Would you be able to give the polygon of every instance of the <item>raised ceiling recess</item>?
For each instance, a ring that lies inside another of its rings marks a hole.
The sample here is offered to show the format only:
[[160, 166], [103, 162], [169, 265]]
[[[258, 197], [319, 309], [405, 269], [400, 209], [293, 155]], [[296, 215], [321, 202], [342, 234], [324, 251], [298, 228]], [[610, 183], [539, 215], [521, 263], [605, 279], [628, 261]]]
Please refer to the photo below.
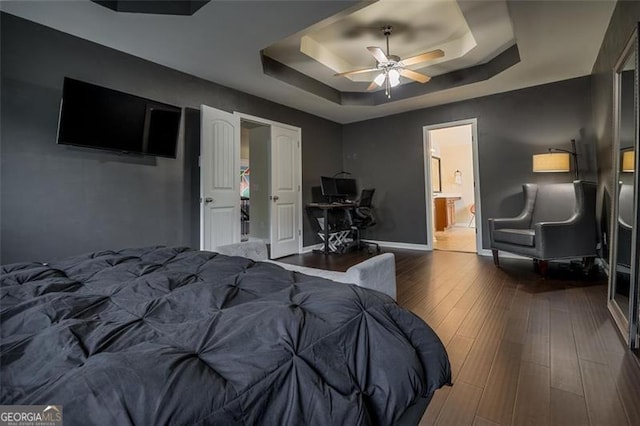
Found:
[[[504, 1], [486, 2], [480, 7], [474, 2], [458, 2], [454, 0], [425, 0], [417, 2], [399, 2], [391, 0], [380, 0], [346, 16], [322, 22], [272, 45], [262, 51], [263, 70], [266, 74], [337, 103], [347, 105], [374, 105], [421, 95], [488, 79], [520, 61], [506, 5]], [[390, 63], [374, 56], [368, 47], [381, 47], [380, 51], [392, 52], [391, 62], [401, 63], [400, 58], [414, 58], [427, 52], [442, 51], [443, 55], [434, 55], [427, 61], [410, 61], [402, 66], [404, 73], [396, 83], [390, 100], [388, 78], [384, 84], [372, 85], [372, 81], [380, 72], [381, 64]], [[417, 79], [419, 73], [432, 78], [428, 85], [423, 84], [424, 78]], [[353, 73], [352, 70], [372, 70]], [[366, 91], [378, 88], [374, 93]]]
[[192, 15], [202, 7], [207, 4], [210, 0], [90, 0], [96, 3], [113, 10], [117, 12], [153, 14], [180, 15], [184, 15], [188, 16]]

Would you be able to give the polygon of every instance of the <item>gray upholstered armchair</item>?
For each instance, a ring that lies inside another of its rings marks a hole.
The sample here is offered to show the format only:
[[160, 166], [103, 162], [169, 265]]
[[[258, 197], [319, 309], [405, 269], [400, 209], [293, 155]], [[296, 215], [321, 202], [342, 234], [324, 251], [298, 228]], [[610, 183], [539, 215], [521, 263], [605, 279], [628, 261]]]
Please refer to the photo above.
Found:
[[595, 212], [596, 198], [596, 186], [593, 182], [576, 181], [566, 184], [523, 184], [525, 203], [523, 211], [517, 217], [489, 219], [491, 246], [495, 264], [499, 266], [498, 250], [534, 258], [542, 274], [546, 274], [547, 262], [554, 259], [579, 258], [586, 258], [592, 261], [596, 254], [597, 236]]

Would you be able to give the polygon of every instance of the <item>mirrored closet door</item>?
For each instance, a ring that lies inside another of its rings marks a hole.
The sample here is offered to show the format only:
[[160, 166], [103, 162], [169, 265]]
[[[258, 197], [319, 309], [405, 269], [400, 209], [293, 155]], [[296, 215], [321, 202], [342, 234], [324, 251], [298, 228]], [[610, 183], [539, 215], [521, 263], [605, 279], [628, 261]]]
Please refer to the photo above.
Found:
[[612, 233], [614, 242], [610, 260], [609, 289], [609, 310], [630, 347], [636, 348], [638, 344], [638, 285], [637, 236], [635, 231], [638, 221], [637, 196], [638, 180], [636, 152], [638, 147], [638, 75], [637, 70], [638, 52], [637, 29], [626, 47], [616, 66], [614, 88], [614, 119], [613, 168], [614, 184], [612, 188], [615, 193], [613, 209]]

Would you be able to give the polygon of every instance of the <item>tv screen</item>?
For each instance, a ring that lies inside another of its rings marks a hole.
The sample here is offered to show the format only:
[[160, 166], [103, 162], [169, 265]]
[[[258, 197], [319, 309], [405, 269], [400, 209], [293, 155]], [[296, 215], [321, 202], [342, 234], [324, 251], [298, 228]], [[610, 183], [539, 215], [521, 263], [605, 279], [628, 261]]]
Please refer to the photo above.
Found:
[[127, 153], [133, 153], [175, 158], [181, 115], [181, 108], [73, 79], [66, 77], [64, 82], [58, 130], [58, 143], [62, 144], [104, 149]]

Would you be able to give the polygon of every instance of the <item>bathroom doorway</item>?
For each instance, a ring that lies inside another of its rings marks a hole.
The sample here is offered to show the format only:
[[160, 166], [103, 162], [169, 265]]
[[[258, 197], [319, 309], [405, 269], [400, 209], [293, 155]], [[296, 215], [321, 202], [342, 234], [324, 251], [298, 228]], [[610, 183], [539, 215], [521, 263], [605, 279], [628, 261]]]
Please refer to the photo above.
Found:
[[476, 119], [424, 127], [425, 175], [425, 191], [427, 202], [426, 210], [427, 214], [428, 246], [435, 250], [456, 251], [477, 253], [481, 252], [481, 237], [477, 181], [477, 166]]

